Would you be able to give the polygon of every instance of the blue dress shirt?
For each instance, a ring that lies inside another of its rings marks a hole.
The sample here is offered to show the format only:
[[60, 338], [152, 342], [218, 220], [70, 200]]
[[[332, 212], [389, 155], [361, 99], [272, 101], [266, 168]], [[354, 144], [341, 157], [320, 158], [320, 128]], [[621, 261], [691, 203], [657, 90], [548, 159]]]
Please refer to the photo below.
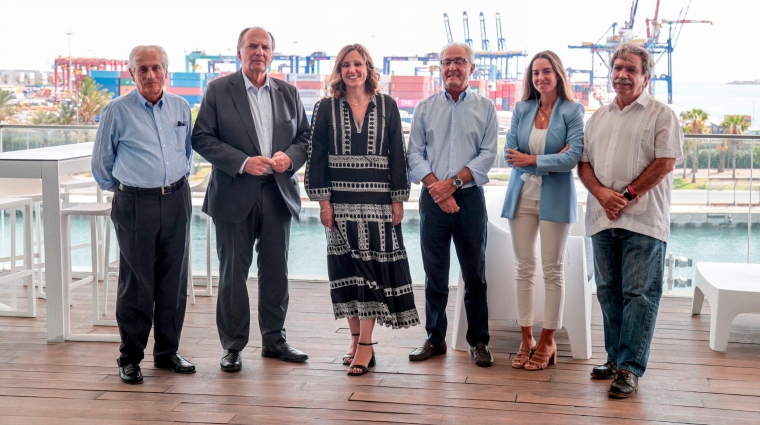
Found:
[[114, 190], [118, 182], [131, 187], [154, 188], [170, 185], [190, 173], [192, 149], [191, 142], [191, 114], [189, 104], [181, 97], [165, 92], [155, 105], [147, 101], [138, 91], [135, 90], [114, 100], [103, 109], [95, 140], [91, 164], [93, 175], [100, 188], [106, 190]]
[[498, 140], [498, 123], [495, 106], [490, 100], [472, 91], [468, 88], [455, 103], [448, 91], [442, 91], [420, 102], [415, 109], [407, 152], [410, 180], [414, 183], [420, 183], [424, 177], [432, 172], [438, 180], [448, 179], [454, 176], [466, 166], [475, 180], [464, 186], [482, 186], [489, 181], [487, 174], [494, 164]]

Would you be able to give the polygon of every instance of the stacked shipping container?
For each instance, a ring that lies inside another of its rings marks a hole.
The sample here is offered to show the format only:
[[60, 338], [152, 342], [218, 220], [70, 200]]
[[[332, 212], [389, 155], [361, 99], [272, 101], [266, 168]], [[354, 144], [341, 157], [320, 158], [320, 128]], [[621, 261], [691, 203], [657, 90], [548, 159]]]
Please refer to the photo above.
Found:
[[495, 90], [489, 91], [489, 97], [495, 104], [497, 111], [512, 111], [516, 103], [522, 96], [522, 81], [516, 80], [497, 80], [495, 83]]
[[89, 75], [94, 81], [112, 94], [112, 97], [116, 97], [120, 95], [120, 71], [113, 71], [93, 70], [89, 72]]
[[434, 85], [431, 76], [405, 76], [391, 75], [389, 78], [389, 95], [394, 98], [400, 108], [414, 108], [419, 102], [435, 93]]
[[170, 72], [168, 92], [183, 97], [192, 106], [196, 104], [200, 104], [202, 99], [204, 90], [206, 86], [206, 74], [202, 73], [188, 72], [176, 72], [171, 74]]
[[301, 73], [297, 74], [288, 74], [287, 79], [289, 83], [294, 85], [298, 89], [300, 97], [306, 111], [308, 112], [312, 111], [315, 104], [321, 99], [327, 96], [327, 89], [329, 81], [329, 75], [315, 74], [308, 74]]

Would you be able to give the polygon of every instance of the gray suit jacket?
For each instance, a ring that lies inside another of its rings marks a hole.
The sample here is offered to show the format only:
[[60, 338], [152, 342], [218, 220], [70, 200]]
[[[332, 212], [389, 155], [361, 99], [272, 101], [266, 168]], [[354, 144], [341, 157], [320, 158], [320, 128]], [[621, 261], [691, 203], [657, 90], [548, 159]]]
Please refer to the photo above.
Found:
[[[214, 218], [239, 224], [247, 216], [260, 196], [261, 185], [251, 174], [237, 174], [247, 157], [262, 155], [241, 70], [234, 74], [212, 81], [207, 88], [193, 129], [192, 140], [193, 149], [213, 165], [202, 211]], [[293, 169], [284, 173], [275, 173], [276, 182], [292, 216], [298, 221], [301, 207], [298, 180], [294, 173], [303, 166], [307, 158], [307, 148], [311, 133], [305, 111], [296, 88], [286, 82], [270, 77], [273, 117], [272, 152], [282, 151], [290, 157]]]

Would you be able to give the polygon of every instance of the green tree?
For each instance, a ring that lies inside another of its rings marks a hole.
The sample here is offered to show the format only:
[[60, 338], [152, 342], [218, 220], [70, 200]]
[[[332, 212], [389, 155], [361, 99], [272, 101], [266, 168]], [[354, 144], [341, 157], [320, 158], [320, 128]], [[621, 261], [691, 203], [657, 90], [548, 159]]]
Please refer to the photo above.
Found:
[[[727, 115], [721, 125], [726, 129], [726, 134], [744, 134], [750, 125], [742, 115]], [[730, 140], [729, 143], [731, 153], [733, 170], [732, 171], [732, 178], [736, 179], [736, 147], [742, 142], [739, 140]], [[720, 161], [724, 162], [725, 153]]]
[[74, 125], [76, 122], [76, 112], [74, 108], [70, 104], [66, 103], [62, 103], [59, 105], [59, 109], [57, 113], [57, 123], [63, 125]]
[[[691, 134], [704, 134], [708, 132], [707, 124], [708, 114], [702, 110], [697, 108], [686, 111], [682, 117], [683, 132]], [[692, 139], [688, 147], [693, 155], [692, 166], [692, 183], [695, 183], [697, 173], [699, 164], [699, 145], [701, 141], [700, 139]], [[684, 166], [684, 179], [685, 177], [685, 164]]]
[[73, 99], [78, 106], [78, 114], [80, 123], [85, 124], [94, 124], [95, 117], [99, 115], [104, 106], [110, 102], [111, 96], [108, 91], [98, 84], [91, 77], [87, 77], [80, 82], [79, 91], [75, 94]]
[[18, 104], [15, 101], [15, 93], [3, 90], [0, 90], [0, 123], [7, 122], [11, 121], [14, 116], [19, 113], [20, 109]]
[[[56, 114], [52, 112], [44, 110], [37, 110], [31, 117], [32, 124], [39, 125], [46, 125], [55, 124], [57, 120]], [[50, 146], [50, 129], [42, 129], [43, 143], [43, 147], [47, 147]]]

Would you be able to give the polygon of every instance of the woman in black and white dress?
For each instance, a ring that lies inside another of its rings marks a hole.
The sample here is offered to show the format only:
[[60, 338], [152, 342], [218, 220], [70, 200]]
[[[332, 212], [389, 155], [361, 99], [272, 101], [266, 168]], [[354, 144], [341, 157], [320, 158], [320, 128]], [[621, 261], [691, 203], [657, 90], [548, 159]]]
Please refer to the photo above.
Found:
[[347, 318], [353, 341], [343, 361], [349, 368], [348, 375], [363, 375], [375, 362], [372, 335], [375, 322], [394, 328], [406, 328], [420, 323], [414, 301], [407, 254], [403, 242], [400, 223], [403, 217], [403, 202], [408, 200], [409, 194], [405, 150], [399, 111], [394, 99], [378, 92], [379, 73], [374, 69], [371, 57], [363, 45], [347, 45], [339, 52], [330, 82], [330, 96], [315, 104], [312, 122], [312, 139], [309, 146], [305, 185], [309, 198], [320, 203], [320, 220], [326, 228], [328, 264], [331, 298], [336, 319]]

